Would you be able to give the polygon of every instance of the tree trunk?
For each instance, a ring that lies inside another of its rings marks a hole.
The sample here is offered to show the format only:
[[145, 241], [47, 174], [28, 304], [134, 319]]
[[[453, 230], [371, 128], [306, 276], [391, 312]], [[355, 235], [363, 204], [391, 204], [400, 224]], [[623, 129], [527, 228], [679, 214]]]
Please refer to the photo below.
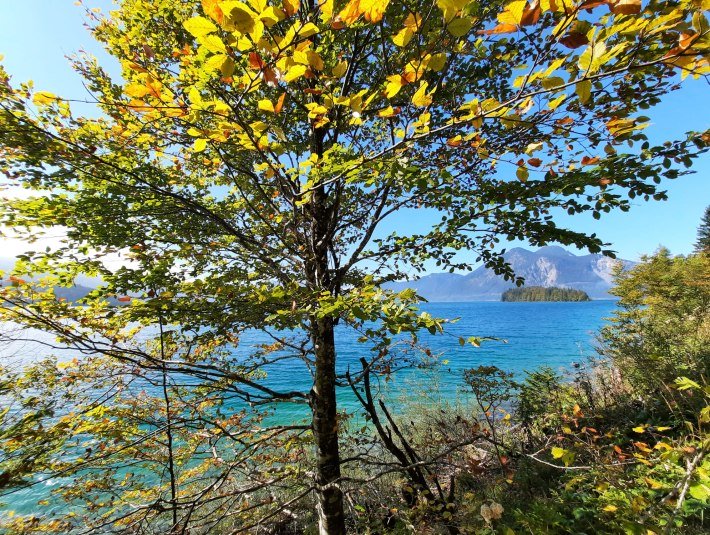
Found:
[[315, 351], [315, 379], [311, 398], [313, 432], [316, 446], [317, 459], [315, 483], [317, 487], [316, 492], [318, 503], [319, 531], [320, 535], [340, 535], [345, 533], [343, 498], [339, 480], [341, 475], [340, 466], [335, 381], [335, 354], [334, 323], [331, 317], [312, 320], [312, 334]]

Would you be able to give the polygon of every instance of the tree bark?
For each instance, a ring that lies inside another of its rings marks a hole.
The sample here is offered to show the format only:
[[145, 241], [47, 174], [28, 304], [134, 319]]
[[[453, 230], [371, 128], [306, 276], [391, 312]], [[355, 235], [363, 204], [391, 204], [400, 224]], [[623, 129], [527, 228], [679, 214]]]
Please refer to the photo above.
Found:
[[344, 519], [343, 496], [339, 480], [341, 475], [340, 466], [336, 396], [336, 389], [334, 323], [332, 317], [312, 320], [312, 335], [316, 358], [314, 387], [311, 393], [312, 423], [317, 457], [315, 485], [318, 504], [317, 509], [319, 520], [319, 534], [324, 535], [340, 535], [346, 532]]

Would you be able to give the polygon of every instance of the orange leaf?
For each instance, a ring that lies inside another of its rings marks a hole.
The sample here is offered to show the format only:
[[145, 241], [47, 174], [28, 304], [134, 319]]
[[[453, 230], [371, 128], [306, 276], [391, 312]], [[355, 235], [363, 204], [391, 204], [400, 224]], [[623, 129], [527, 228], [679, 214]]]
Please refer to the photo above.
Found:
[[127, 296], [121, 296], [123, 297], [119, 297], [116, 299], [120, 302], [129, 302], [131, 301], [131, 297]]
[[591, 165], [596, 164], [600, 160], [598, 156], [592, 157], [584, 156], [581, 161], [582, 165]]
[[542, 160], [538, 158], [532, 158], [528, 160], [528, 164], [534, 167], [538, 167], [542, 164]]
[[264, 68], [265, 64], [259, 54], [255, 52], [250, 52], [248, 59], [249, 65], [252, 69], [256, 70], [260, 70]]
[[610, 3], [610, 10], [615, 14], [620, 14], [627, 15], [638, 14], [641, 12], [642, 4], [641, 0], [619, 0]]
[[484, 35], [489, 35], [511, 33], [517, 31], [517, 26], [512, 24], [506, 23], [501, 23], [496, 26], [490, 30], [482, 30], [477, 33]]
[[284, 93], [282, 93], [277, 102], [274, 106], [274, 113], [279, 114], [282, 110], [286, 95], [285, 91]]
[[289, 17], [293, 16], [299, 10], [300, 6], [300, 0], [283, 0], [283, 10], [286, 14]]

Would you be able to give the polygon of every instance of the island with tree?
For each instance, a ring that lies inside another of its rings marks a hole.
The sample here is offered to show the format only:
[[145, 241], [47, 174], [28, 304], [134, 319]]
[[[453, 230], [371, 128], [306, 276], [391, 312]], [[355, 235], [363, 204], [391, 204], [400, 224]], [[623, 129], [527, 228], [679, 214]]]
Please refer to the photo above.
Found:
[[560, 302], [564, 301], [569, 302], [575, 302], [592, 301], [587, 293], [583, 291], [570, 288], [556, 287], [531, 286], [525, 287], [512, 288], [502, 293], [501, 297], [501, 301], [506, 302], [536, 302], [549, 301]]

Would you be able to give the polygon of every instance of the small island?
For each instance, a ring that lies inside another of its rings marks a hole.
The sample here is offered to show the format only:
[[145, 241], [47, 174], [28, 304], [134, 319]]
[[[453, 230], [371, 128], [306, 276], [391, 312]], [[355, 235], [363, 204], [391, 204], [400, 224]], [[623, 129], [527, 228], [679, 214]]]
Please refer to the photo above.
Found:
[[563, 302], [579, 302], [591, 300], [585, 291], [568, 288], [554, 287], [530, 286], [510, 289], [502, 293], [501, 297], [501, 301], [506, 302], [541, 302], [546, 301]]

